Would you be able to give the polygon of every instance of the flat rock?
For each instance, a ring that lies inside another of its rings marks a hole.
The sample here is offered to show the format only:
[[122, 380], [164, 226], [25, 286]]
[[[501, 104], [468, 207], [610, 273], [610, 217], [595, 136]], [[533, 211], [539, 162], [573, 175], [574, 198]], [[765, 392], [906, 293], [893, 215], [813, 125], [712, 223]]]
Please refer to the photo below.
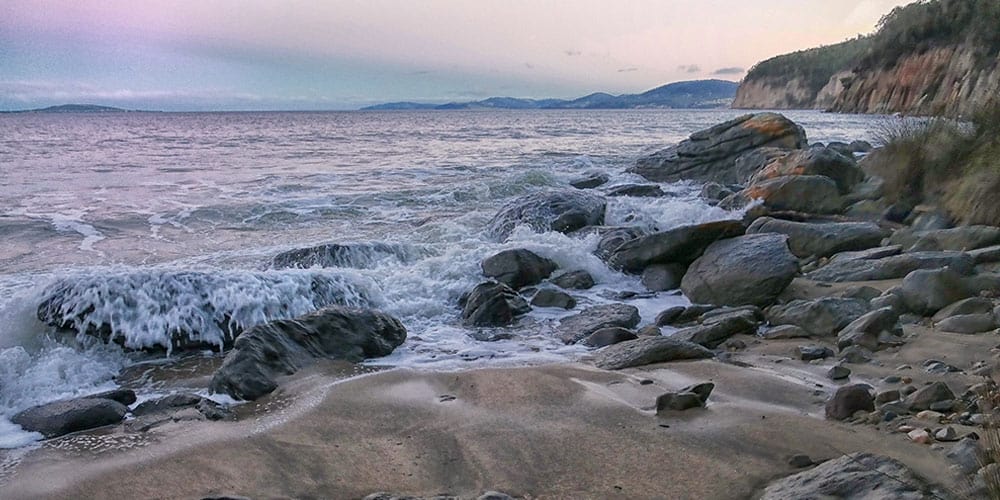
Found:
[[465, 324], [472, 326], [505, 326], [511, 324], [520, 316], [530, 312], [530, 306], [516, 291], [501, 283], [491, 281], [478, 284], [464, 300], [462, 315]]
[[806, 146], [806, 135], [802, 128], [782, 115], [774, 113], [760, 113], [742, 116], [695, 133], [677, 145], [639, 159], [634, 167], [628, 170], [656, 182], [673, 182], [681, 180], [712, 181], [728, 184], [744, 184], [755, 171], [737, 171], [736, 160], [744, 153], [763, 147], [773, 147], [787, 149], [796, 149]]
[[807, 279], [817, 281], [838, 282], [884, 280], [902, 278], [916, 270], [923, 269], [936, 269], [948, 267], [962, 274], [971, 274], [975, 264], [969, 255], [961, 252], [914, 252], [877, 259], [861, 259], [837, 261], [833, 259], [826, 265], [805, 275]]
[[531, 300], [531, 305], [538, 307], [555, 307], [569, 310], [576, 307], [576, 301], [570, 294], [556, 290], [545, 288], [538, 291]]
[[604, 348], [595, 355], [594, 362], [597, 367], [608, 370], [615, 370], [656, 363], [673, 361], [711, 358], [715, 355], [709, 350], [697, 344], [667, 337], [644, 337], [620, 343]]
[[890, 246], [883, 246], [861, 250], [845, 252], [839, 252], [835, 254], [830, 258], [830, 262], [843, 262], [853, 260], [873, 260], [898, 255], [902, 253], [902, 247], [898, 245], [892, 245]]
[[513, 249], [500, 252], [483, 260], [480, 265], [484, 275], [497, 281], [505, 284], [516, 290], [526, 286], [538, 284], [558, 268], [557, 264], [551, 260], [540, 256], [526, 249]]
[[47, 438], [55, 437], [79, 431], [91, 429], [121, 422], [128, 410], [126, 406], [114, 400], [88, 397], [57, 401], [29, 408], [18, 413], [11, 417], [11, 421], [27, 431], [40, 433]]
[[810, 333], [802, 328], [794, 325], [779, 325], [767, 329], [759, 335], [765, 339], [781, 339], [806, 338], [810, 336]]
[[908, 251], [941, 251], [945, 250], [960, 251], [973, 250], [1000, 244], [1000, 228], [991, 226], [964, 226], [953, 228], [922, 231], [897, 231], [890, 239], [891, 244], [900, 244]]
[[816, 499], [867, 500], [887, 499], [902, 500], [940, 500], [947, 497], [934, 492], [926, 481], [900, 462], [888, 457], [865, 453], [853, 453], [821, 464], [812, 469], [806, 470], [776, 481], [765, 488], [760, 500]]
[[798, 272], [798, 261], [788, 248], [785, 235], [769, 234], [756, 234], [721, 240], [710, 245], [701, 256], [690, 265], [682, 281], [681, 288], [686, 296], [694, 302], [722, 305], [754, 305], [762, 307], [772, 304], [781, 292], [787, 287]]
[[878, 246], [889, 232], [870, 222], [839, 222], [809, 223], [789, 221], [767, 217], [761, 217], [753, 222], [747, 229], [747, 234], [768, 233], [779, 233], [788, 236], [788, 244], [792, 253], [801, 258], [812, 256], [826, 257], [841, 252], [863, 250]]
[[617, 303], [590, 307], [578, 314], [562, 319], [556, 330], [557, 337], [567, 344], [573, 344], [601, 329], [613, 327], [619, 327], [629, 329], [634, 328], [641, 320], [638, 309], [630, 305]]
[[868, 302], [862, 299], [824, 297], [813, 300], [794, 300], [785, 304], [772, 306], [767, 310], [766, 317], [769, 323], [773, 325], [794, 325], [800, 327], [813, 336], [824, 337], [835, 336], [839, 331], [858, 318], [869, 312], [870, 308]]
[[537, 232], [557, 231], [567, 233], [589, 226], [597, 226], [603, 224], [607, 201], [602, 197], [582, 190], [556, 190], [538, 192], [520, 197], [507, 204], [492, 218], [487, 227], [488, 233], [497, 239], [506, 240], [515, 227], [522, 225], [526, 226]]
[[209, 389], [215, 393], [224, 393], [238, 399], [253, 400], [273, 391], [277, 386], [276, 377], [291, 374], [319, 359], [336, 359], [354, 362], [387, 355], [406, 340], [406, 329], [397, 319], [377, 311], [339, 306], [332, 306], [292, 320], [280, 320], [259, 325], [243, 333], [237, 340], [221, 366], [214, 374]]
[[650, 265], [670, 263], [687, 264], [697, 259], [708, 246], [719, 239], [741, 235], [745, 231], [742, 221], [717, 221], [707, 223], [680, 227], [640, 237], [626, 242], [617, 247], [610, 255], [608, 262], [614, 268], [638, 274]]
[[139, 404], [136, 408], [132, 410], [132, 414], [136, 417], [149, 414], [173, 410], [180, 408], [194, 406], [201, 402], [203, 398], [194, 394], [186, 393], [168, 395], [159, 399], [149, 400]]
[[647, 233], [644, 229], [637, 227], [612, 227], [600, 229], [600, 238], [594, 253], [601, 259], [607, 262], [615, 250], [625, 243], [646, 235]]

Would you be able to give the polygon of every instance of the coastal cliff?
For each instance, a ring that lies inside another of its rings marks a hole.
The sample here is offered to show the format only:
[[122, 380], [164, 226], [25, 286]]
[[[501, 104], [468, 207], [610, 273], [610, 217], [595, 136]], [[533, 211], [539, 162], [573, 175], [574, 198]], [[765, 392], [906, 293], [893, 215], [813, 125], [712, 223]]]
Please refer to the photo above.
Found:
[[817, 109], [856, 113], [900, 113], [918, 115], [967, 116], [984, 106], [1000, 92], [1000, 36], [995, 28], [986, 24], [984, 20], [1000, 17], [1000, 4], [983, 0], [938, 0], [913, 4], [895, 9], [883, 18], [874, 34], [836, 44], [774, 57], [757, 64], [742, 81], [733, 104], [737, 109]]

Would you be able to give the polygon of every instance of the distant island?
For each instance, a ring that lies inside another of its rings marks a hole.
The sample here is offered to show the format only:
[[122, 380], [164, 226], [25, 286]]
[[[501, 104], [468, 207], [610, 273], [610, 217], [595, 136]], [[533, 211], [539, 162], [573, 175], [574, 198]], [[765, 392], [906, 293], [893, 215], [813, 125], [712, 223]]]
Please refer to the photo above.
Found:
[[409, 102], [393, 102], [360, 108], [364, 111], [379, 110], [461, 110], [484, 109], [623, 109], [656, 108], [726, 108], [730, 106], [739, 85], [735, 82], [714, 79], [678, 82], [661, 86], [640, 94], [614, 95], [602, 92], [594, 93], [573, 100], [555, 99], [531, 99], [507, 97], [494, 97], [474, 102], [456, 102], [441, 104]]
[[107, 106], [88, 104], [66, 104], [26, 110], [10, 111], [5, 111], [8, 113], [114, 113], [129, 112], [130, 110]]

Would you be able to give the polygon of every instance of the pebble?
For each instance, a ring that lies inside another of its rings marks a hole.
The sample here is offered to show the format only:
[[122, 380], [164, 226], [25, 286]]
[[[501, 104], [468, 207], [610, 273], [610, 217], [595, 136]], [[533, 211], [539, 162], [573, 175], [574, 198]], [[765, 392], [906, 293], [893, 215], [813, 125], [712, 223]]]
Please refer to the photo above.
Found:
[[835, 365], [831, 367], [827, 373], [828, 377], [833, 380], [841, 380], [846, 379], [850, 376], [851, 372], [849, 368], [839, 365]]
[[922, 429], [915, 429], [908, 432], [907, 434], [911, 441], [922, 444], [930, 444], [932, 441], [932, 437], [926, 430]]
[[948, 442], [953, 441], [957, 441], [958, 437], [957, 433], [953, 427], [949, 426], [937, 430], [934, 434], [934, 438], [939, 441], [943, 441]]
[[899, 371], [912, 369], [912, 366], [908, 365], [909, 364], [905, 364], [897, 367], [896, 370]]
[[896, 429], [900, 432], [908, 433], [909, 432], [915, 429], [915, 427], [909, 425], [903, 424], [905, 425], [901, 425]]
[[892, 376], [885, 377], [884, 382], [890, 384], [895, 384], [901, 382], [901, 377], [894, 375], [890, 375]]
[[930, 409], [936, 411], [940, 412], [944, 412], [952, 410], [955, 404], [955, 400], [945, 400], [941, 401], [935, 402], [930, 405]]
[[940, 421], [945, 415], [941, 413], [935, 411], [929, 410], [925, 410], [916, 414], [916, 418], [923, 420], [936, 421]]

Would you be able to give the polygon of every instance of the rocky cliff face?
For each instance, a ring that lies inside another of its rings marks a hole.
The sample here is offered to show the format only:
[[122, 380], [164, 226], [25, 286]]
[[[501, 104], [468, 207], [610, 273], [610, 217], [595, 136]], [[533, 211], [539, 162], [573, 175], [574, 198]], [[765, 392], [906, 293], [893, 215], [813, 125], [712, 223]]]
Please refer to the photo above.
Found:
[[859, 71], [844, 69], [834, 74], [820, 91], [811, 90], [801, 78], [784, 79], [772, 77], [756, 78], [751, 74], [740, 85], [732, 107], [740, 109], [826, 109], [839, 112], [864, 113], [899, 113], [919, 115], [941, 114], [951, 116], [967, 116], [1000, 93], [1000, 54], [984, 58], [982, 49], [966, 45], [949, 45], [903, 56], [891, 67], [876, 68]]

